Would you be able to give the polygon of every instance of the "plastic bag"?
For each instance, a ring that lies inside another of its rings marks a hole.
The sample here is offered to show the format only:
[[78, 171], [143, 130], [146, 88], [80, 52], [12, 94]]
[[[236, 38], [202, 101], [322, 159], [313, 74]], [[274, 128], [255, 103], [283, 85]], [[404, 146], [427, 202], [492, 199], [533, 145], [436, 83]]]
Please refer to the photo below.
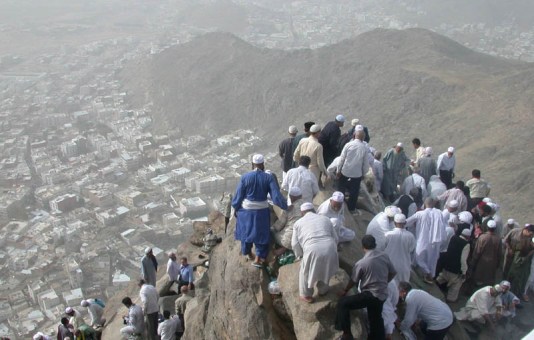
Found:
[[273, 280], [275, 281], [270, 282], [268, 286], [268, 290], [270, 294], [275, 295], [279, 295], [281, 294], [280, 289], [280, 287], [277, 280]]

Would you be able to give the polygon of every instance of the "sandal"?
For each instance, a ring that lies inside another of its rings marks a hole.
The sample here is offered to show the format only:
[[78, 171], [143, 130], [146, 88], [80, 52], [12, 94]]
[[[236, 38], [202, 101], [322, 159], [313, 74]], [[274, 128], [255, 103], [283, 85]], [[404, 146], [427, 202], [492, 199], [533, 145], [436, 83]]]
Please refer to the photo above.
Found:
[[251, 265], [257, 268], [261, 268], [263, 267], [263, 263], [253, 262], [252, 261]]
[[299, 296], [300, 300], [304, 301], [305, 302], [310, 304], [314, 302], [313, 297], [307, 296]]

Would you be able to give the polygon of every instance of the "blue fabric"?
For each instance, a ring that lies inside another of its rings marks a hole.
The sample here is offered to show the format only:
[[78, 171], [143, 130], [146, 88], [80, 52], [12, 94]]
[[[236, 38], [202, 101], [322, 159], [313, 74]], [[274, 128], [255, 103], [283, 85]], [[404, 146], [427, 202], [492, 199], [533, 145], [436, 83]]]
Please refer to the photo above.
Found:
[[270, 212], [269, 208], [253, 210], [242, 209], [242, 203], [244, 199], [261, 202], [267, 200], [267, 195], [270, 194], [272, 201], [282, 209], [287, 210], [287, 206], [286, 201], [280, 192], [277, 184], [272, 176], [261, 170], [256, 170], [247, 173], [242, 176], [233, 199], [232, 204], [236, 212], [236, 220], [235, 239], [244, 242], [257, 244], [269, 244], [270, 236]]
[[[255, 244], [256, 250], [256, 254], [258, 257], [262, 259], [266, 259], [268, 254], [269, 248], [269, 244]], [[251, 253], [251, 248], [252, 250], [253, 243], [249, 243], [241, 241], [241, 251], [243, 255], [247, 255]]]
[[192, 267], [188, 264], [187, 266], [181, 266], [180, 269], [180, 281], [182, 281], [192, 283], [194, 280]]

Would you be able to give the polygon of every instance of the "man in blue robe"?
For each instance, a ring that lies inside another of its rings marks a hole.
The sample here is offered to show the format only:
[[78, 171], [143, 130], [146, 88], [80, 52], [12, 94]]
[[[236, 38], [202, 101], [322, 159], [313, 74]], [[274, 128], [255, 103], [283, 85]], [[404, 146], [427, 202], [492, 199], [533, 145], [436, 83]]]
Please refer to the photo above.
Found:
[[[232, 205], [235, 210], [236, 221], [235, 238], [241, 242], [241, 253], [249, 260], [253, 260], [252, 265], [260, 268], [265, 260], [269, 251], [270, 231], [270, 211], [267, 196], [269, 194], [274, 204], [278, 206], [283, 210], [287, 210], [286, 200], [281, 194], [277, 184], [273, 176], [264, 172], [264, 157], [259, 154], [255, 154], [252, 161], [253, 170], [243, 175], [237, 188], [236, 192], [232, 201]], [[256, 251], [256, 258], [252, 256], [251, 249], [254, 243]]]

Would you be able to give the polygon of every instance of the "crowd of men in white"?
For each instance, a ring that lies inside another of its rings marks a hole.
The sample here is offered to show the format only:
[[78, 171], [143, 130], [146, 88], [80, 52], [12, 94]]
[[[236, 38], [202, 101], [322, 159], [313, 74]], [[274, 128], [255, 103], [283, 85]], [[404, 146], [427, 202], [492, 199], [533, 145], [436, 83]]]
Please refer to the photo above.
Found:
[[[504, 224], [499, 214], [499, 206], [490, 196], [490, 185], [482, 178], [479, 170], [473, 170], [471, 179], [454, 183], [456, 160], [454, 147], [450, 147], [435, 160], [430, 147], [423, 147], [416, 137], [412, 142], [416, 152], [412, 160], [405, 154], [403, 144], [399, 142], [381, 159], [381, 153], [370, 146], [368, 129], [354, 119], [345, 145], [340, 142], [347, 136], [340, 131], [346, 118], [340, 115], [323, 127], [312, 122], [305, 123], [305, 134], [298, 135], [296, 126], [289, 127], [289, 137], [281, 142], [279, 147], [283, 173], [281, 189], [288, 193], [288, 209], [271, 228], [279, 248], [275, 252], [276, 256], [290, 248], [300, 260], [299, 289], [301, 301], [313, 304], [315, 285], [320, 296], [328, 292], [330, 279], [338, 269], [338, 244], [355, 239], [354, 231], [345, 227], [345, 209], [356, 216], [362, 213], [356, 208], [359, 195], [373, 196], [375, 205], [388, 200], [391, 204], [375, 215], [368, 225], [362, 244], [366, 255], [354, 265], [350, 283], [338, 303], [335, 328], [342, 331], [341, 339], [352, 339], [349, 315], [351, 309], [367, 308], [370, 339], [390, 338], [396, 326], [407, 339], [417, 339], [413, 330], [415, 324], [430, 339], [443, 339], [453, 322], [453, 313], [448, 305], [423, 290], [412, 289], [409, 283], [412, 270], [428, 285], [435, 284], [445, 292], [447, 302], [455, 302], [462, 288], [468, 294], [473, 293], [463, 308], [454, 314], [457, 319], [495, 327], [501, 318], [514, 316], [521, 299], [529, 301], [528, 291], [534, 281], [531, 258], [534, 251], [534, 226], [527, 224], [523, 229], [511, 218]], [[331, 181], [335, 191], [331, 197], [316, 208], [312, 202], [320, 187]], [[395, 313], [399, 299], [404, 301], [406, 310], [404, 318], [401, 322]], [[499, 269], [504, 261], [503, 281], [496, 283]], [[357, 292], [352, 292], [353, 285], [359, 288]]]

